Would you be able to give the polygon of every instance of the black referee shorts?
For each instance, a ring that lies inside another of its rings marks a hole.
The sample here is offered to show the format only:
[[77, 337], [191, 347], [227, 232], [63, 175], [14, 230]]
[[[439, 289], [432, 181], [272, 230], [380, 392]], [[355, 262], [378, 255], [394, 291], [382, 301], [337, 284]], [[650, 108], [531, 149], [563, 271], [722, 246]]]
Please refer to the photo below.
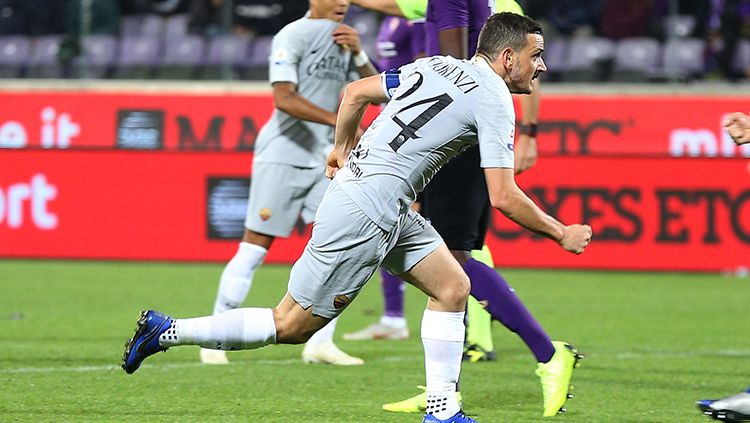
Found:
[[429, 219], [432, 225], [443, 238], [449, 249], [466, 251], [482, 249], [488, 227], [491, 210], [484, 172], [480, 165], [480, 156], [477, 144], [453, 159], [440, 169], [424, 190], [422, 210], [422, 215]]

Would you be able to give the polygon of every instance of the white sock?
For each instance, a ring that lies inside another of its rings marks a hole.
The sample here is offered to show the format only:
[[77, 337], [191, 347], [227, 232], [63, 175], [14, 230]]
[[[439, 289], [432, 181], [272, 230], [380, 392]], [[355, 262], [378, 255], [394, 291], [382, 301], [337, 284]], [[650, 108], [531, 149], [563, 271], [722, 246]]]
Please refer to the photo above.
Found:
[[315, 333], [307, 342], [307, 346], [308, 345], [312, 347], [318, 345], [329, 342], [332, 342], [338, 318], [336, 317], [326, 325]]
[[425, 361], [427, 396], [427, 403], [426, 414], [432, 414], [437, 418], [442, 420], [451, 417], [460, 410], [456, 397], [456, 386], [460, 373], [464, 336], [465, 338], [464, 312], [444, 312], [425, 310], [422, 321], [421, 335], [425, 353]]
[[253, 276], [256, 270], [262, 263], [267, 253], [267, 249], [257, 245], [245, 242], [241, 242], [236, 253], [230, 261], [226, 265], [221, 277], [216, 300], [214, 305], [213, 314], [215, 315], [228, 310], [240, 307], [246, 298], [251, 286]]
[[272, 308], [239, 308], [221, 313], [217, 315], [186, 319], [176, 319], [172, 321], [172, 326], [159, 337], [159, 344], [163, 347], [169, 347], [179, 345], [198, 345], [205, 348], [224, 350], [256, 349], [266, 345], [276, 343], [276, 330]]
[[405, 317], [387, 316], [383, 315], [380, 319], [381, 324], [390, 328], [398, 329], [406, 327], [407, 323]]

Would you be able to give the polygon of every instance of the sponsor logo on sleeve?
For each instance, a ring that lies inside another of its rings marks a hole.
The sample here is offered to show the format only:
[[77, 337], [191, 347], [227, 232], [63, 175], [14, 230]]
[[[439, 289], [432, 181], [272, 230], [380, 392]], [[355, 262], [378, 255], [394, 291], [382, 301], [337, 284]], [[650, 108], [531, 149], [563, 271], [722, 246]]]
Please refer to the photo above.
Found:
[[271, 58], [271, 62], [276, 65], [283, 65], [288, 63], [289, 61], [289, 54], [286, 49], [281, 48], [277, 50], [272, 53]]

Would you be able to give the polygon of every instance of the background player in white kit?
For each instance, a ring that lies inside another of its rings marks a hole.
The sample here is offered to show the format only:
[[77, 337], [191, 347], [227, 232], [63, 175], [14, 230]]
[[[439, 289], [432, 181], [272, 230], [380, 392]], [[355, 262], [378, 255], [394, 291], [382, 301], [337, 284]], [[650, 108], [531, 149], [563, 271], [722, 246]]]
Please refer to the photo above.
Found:
[[[476, 57], [470, 61], [438, 56], [423, 59], [401, 68], [400, 73], [388, 73], [354, 82], [348, 87], [341, 104], [336, 127], [336, 143], [329, 156], [327, 174], [334, 177], [318, 209], [311, 239], [291, 272], [288, 292], [276, 308], [240, 308], [212, 316], [177, 320], [152, 310], [141, 312], [137, 331], [125, 348], [122, 366], [127, 373], [134, 373], [146, 357], [176, 345], [194, 345], [225, 350], [258, 348], [273, 343], [302, 343], [346, 309], [381, 263], [430, 296], [422, 322], [428, 402], [424, 423], [434, 422], [475, 423], [461, 412], [454, 393], [459, 376], [464, 336], [464, 312], [470, 281], [435, 230], [409, 206], [439, 168], [470, 145], [479, 143], [492, 205], [521, 226], [552, 239], [566, 250], [580, 255], [591, 241], [591, 228], [586, 225], [564, 225], [539, 209], [515, 183], [512, 145], [515, 117], [510, 92], [529, 93], [534, 77], [546, 69], [542, 58], [543, 40], [538, 22], [515, 14], [503, 13], [491, 16], [482, 31]], [[368, 104], [386, 101], [391, 93], [393, 98], [357, 144], [357, 128]]]
[[[262, 263], [275, 237], [288, 237], [301, 214], [305, 222], [311, 222], [329, 182], [323, 175], [326, 156], [332, 145], [339, 97], [353, 66], [362, 77], [376, 74], [363, 50], [356, 30], [342, 23], [349, 6], [349, 0], [311, 0], [309, 15], [284, 27], [273, 39], [269, 69], [269, 79], [272, 84], [275, 109], [270, 119], [260, 131], [256, 143], [249, 200], [243, 240], [222, 273], [213, 312], [217, 314], [242, 305], [250, 289], [254, 272]], [[308, 342], [303, 352], [305, 362], [320, 362], [342, 365], [356, 365], [364, 363], [361, 359], [350, 356], [337, 348], [332, 340], [336, 323], [335, 319]], [[210, 364], [227, 364], [226, 352], [219, 350], [201, 349], [201, 361]]]

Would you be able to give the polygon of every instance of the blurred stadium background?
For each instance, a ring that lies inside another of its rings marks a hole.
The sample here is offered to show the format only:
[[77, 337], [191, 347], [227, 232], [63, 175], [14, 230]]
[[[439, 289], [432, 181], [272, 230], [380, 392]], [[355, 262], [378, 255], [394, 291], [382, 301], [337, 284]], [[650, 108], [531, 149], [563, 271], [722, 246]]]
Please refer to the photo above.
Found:
[[[419, 344], [343, 344], [368, 361], [363, 379], [353, 370], [338, 370], [336, 388], [320, 382], [331, 369], [309, 369], [297, 362], [298, 349], [273, 348], [243, 355], [228, 371], [200, 368], [194, 351], [173, 353], [149, 366], [153, 375], [127, 380], [115, 368], [120, 349], [139, 307], [168, 307], [179, 315], [208, 314], [223, 262], [231, 257], [242, 231], [254, 140], [274, 107], [266, 79], [270, 41], [276, 31], [305, 12], [307, 1], [201, 0], [0, 0], [0, 283], [0, 380], [15, 388], [0, 394], [0, 420], [31, 421], [121, 421], [147, 416], [158, 421], [224, 421], [260, 417], [282, 422], [306, 416], [303, 411], [329, 401], [340, 413], [316, 410], [312, 421], [413, 421], [417, 419], [380, 413], [379, 403], [411, 395], [410, 384], [420, 383]], [[548, 73], [543, 76], [538, 165], [517, 180], [539, 204], [566, 222], [590, 222], [595, 234], [593, 245], [580, 258], [563, 254], [547, 241], [520, 231], [499, 214], [494, 215], [488, 240], [499, 268], [511, 268], [511, 282], [545, 325], [589, 353], [591, 371], [576, 373], [582, 397], [565, 419], [572, 421], [692, 421], [700, 418], [691, 401], [706, 396], [722, 396], [746, 388], [750, 373], [750, 335], [745, 324], [750, 242], [750, 145], [736, 148], [720, 125], [725, 113], [750, 110], [750, 2], [695, 0], [519, 0], [529, 15], [544, 22]], [[497, 379], [475, 389], [473, 409], [482, 421], [535, 421], [539, 397], [522, 346], [498, 329], [499, 362], [464, 374]], [[271, 306], [283, 289], [287, 267], [300, 253], [310, 231], [301, 224], [289, 240], [278, 240], [267, 260], [280, 266], [260, 273], [249, 302]], [[277, 385], [268, 404], [256, 398], [237, 400], [225, 408], [222, 402], [236, 393], [212, 378], [216, 371], [244, 392], [255, 392], [254, 376], [267, 388], [289, 371], [300, 376], [301, 393]], [[377, 280], [342, 319], [340, 333], [368, 324], [379, 310]], [[352, 6], [347, 21], [358, 30], [371, 58], [375, 59], [379, 15]], [[168, 380], [171, 388], [133, 409], [146, 387], [157, 391], [160, 380]], [[347, 393], [347, 399], [323, 396], [318, 393], [335, 388]], [[400, 375], [398, 385], [383, 381], [382, 371]], [[410, 309], [418, 311], [423, 300], [413, 291]], [[410, 328], [418, 334], [418, 314], [410, 315]], [[146, 264], [142, 261], [209, 263], [205, 264]], [[295, 403], [289, 413], [289, 396], [311, 399]], [[154, 376], [152, 371], [169, 362], [175, 365]], [[383, 400], [367, 393], [361, 386], [370, 385]]]
[[[264, 79], [271, 38], [281, 27], [305, 13], [306, 1], [229, 0], [1, 0], [0, 5], [0, 76], [7, 78], [50, 78], [251, 80]], [[528, 14], [544, 23], [547, 43], [545, 55], [550, 69], [546, 79], [551, 81], [638, 82], [746, 80], [750, 69], [750, 42], [747, 38], [750, 5], [744, 0], [715, 1], [707, 0], [607, 0], [575, 1], [526, 0], [521, 2]], [[374, 58], [379, 16], [353, 6], [347, 19], [360, 33], [370, 56]]]

